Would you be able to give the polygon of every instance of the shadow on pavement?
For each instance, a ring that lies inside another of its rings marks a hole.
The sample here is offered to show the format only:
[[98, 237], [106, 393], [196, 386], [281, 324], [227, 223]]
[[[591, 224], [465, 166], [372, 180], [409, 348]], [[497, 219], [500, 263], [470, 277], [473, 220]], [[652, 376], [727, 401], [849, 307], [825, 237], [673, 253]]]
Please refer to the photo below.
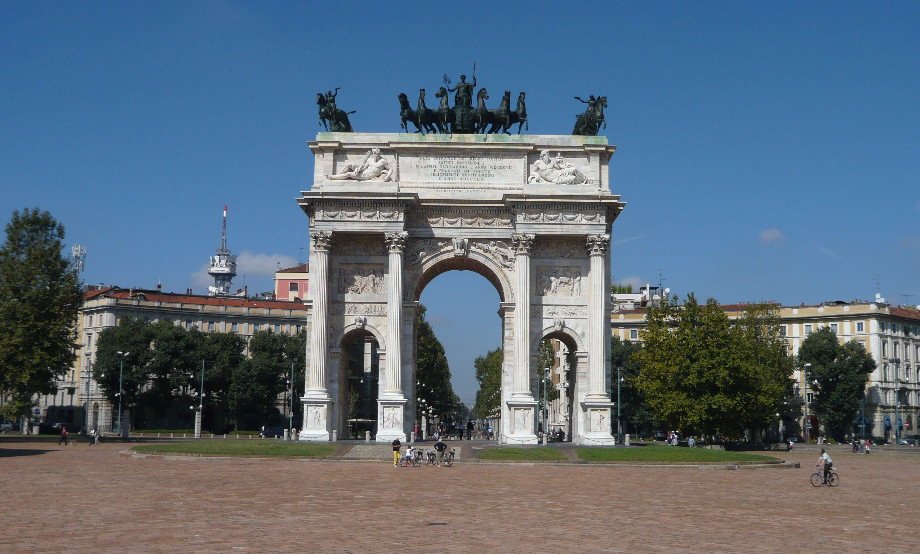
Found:
[[32, 456], [44, 454], [50, 451], [46, 449], [10, 449], [0, 448], [0, 458], [18, 457], [25, 456]]

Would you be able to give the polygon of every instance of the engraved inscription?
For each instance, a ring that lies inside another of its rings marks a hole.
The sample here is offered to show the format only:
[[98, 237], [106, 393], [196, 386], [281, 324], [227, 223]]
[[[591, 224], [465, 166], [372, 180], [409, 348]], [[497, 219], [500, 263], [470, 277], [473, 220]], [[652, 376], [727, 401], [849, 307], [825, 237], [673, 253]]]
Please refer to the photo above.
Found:
[[455, 156], [405, 156], [400, 159], [401, 172], [400, 179], [403, 183], [413, 182], [435, 184], [520, 183], [524, 174], [524, 160], [491, 156], [481, 153], [471, 152]]

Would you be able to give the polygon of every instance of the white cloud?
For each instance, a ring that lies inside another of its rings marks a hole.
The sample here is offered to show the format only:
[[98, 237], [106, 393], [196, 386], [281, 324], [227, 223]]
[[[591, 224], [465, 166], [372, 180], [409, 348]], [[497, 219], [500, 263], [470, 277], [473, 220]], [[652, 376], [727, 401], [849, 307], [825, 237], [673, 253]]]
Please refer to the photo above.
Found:
[[[234, 281], [234, 286], [242, 276], [248, 280], [268, 277], [273, 278], [277, 269], [293, 267], [299, 264], [297, 260], [290, 256], [279, 254], [273, 254], [255, 253], [247, 250], [239, 254], [237, 258], [237, 277]], [[204, 289], [213, 284], [213, 278], [208, 275], [208, 264], [204, 263], [196, 272], [191, 274], [192, 285], [197, 289]]]
[[782, 242], [785, 238], [782, 232], [775, 228], [764, 230], [759, 233], [759, 237], [762, 243], [769, 244]]
[[615, 284], [620, 285], [631, 285], [634, 292], [638, 293], [640, 288], [641, 287], [646, 285], [647, 281], [642, 279], [637, 276], [631, 276], [625, 278], [617, 279]]

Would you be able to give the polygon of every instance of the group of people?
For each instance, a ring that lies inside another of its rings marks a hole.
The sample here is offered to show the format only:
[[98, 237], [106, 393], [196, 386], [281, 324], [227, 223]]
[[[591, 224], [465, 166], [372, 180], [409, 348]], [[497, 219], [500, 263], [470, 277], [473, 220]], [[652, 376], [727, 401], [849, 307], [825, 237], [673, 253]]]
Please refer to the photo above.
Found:
[[854, 439], [852, 443], [852, 452], [855, 453], [866, 454], [870, 454], [870, 448], [871, 444], [868, 439]]
[[[407, 467], [411, 466], [414, 461], [419, 457], [423, 455], [422, 451], [414, 445], [410, 443], [407, 447], [404, 457]], [[442, 440], [438, 439], [433, 446], [437, 454], [437, 466], [441, 467], [445, 455], [448, 447]], [[398, 467], [400, 459], [400, 453], [402, 445], [398, 438], [392, 441], [391, 445], [393, 452], [393, 459], [394, 467]]]
[[[74, 442], [69, 437], [69, 433], [66, 426], [62, 426], [61, 434], [58, 445], [63, 443], [66, 447], [69, 442]], [[95, 430], [97, 429], [93, 429], [88, 433], [89, 445], [91, 446], [99, 444], [100, 438], [100, 434]]]

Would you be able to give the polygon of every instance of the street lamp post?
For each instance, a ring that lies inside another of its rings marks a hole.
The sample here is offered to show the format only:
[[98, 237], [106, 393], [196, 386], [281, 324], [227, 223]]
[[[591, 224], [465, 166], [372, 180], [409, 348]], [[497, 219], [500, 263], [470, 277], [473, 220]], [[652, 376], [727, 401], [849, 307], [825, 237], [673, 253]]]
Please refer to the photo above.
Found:
[[809, 439], [811, 424], [809, 418], [808, 386], [808, 369], [812, 365], [809, 363], [805, 363], [803, 367], [804, 389], [803, 388], [805, 407], [805, 423], [804, 427], [805, 431], [805, 443], [809, 444]]
[[202, 417], [203, 411], [203, 390], [204, 382], [205, 362], [203, 359], [202, 361], [201, 380], [199, 398], [199, 403], [195, 417], [195, 425], [194, 434], [195, 438], [201, 438]]
[[547, 373], [549, 372], [549, 368], [544, 368], [543, 371], [543, 421], [542, 429], [544, 438], [547, 436]]
[[119, 391], [118, 395], [119, 399], [118, 420], [118, 424], [119, 434], [123, 436], [125, 435], [122, 426], [122, 409], [123, 387], [123, 363], [126, 356], [130, 354], [129, 352], [118, 351], [117, 353], [120, 357], [119, 387]]
[[86, 361], [85, 365], [86, 369], [86, 387], [85, 410], [85, 425], [84, 432], [88, 435], [90, 431], [89, 427], [90, 423], [89, 409], [90, 405], [89, 393], [90, 395], [91, 366], [91, 354], [86, 352]]
[[618, 367], [617, 370], [617, 443], [620, 444], [621, 442], [622, 431], [621, 426], [621, 384], [622, 380], [621, 375], [622, 368]]
[[293, 394], [294, 388], [294, 364], [292, 359], [291, 361], [290, 391], [289, 418], [289, 431], [291, 434], [291, 440], [294, 440], [293, 433], [293, 408], [294, 398]]
[[900, 358], [890, 358], [889, 360], [895, 367], [894, 373], [895, 389], [895, 440], [895, 445], [900, 446], [900, 437], [901, 425], [899, 413], [899, 370]]

